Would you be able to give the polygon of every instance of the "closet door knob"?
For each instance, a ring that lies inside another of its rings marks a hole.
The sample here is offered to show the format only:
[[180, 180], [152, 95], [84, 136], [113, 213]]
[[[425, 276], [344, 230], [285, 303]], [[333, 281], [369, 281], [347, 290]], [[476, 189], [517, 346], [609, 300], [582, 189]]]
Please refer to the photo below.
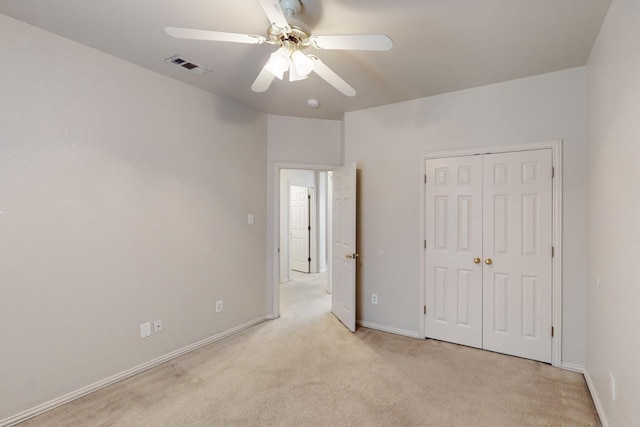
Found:
[[474, 257], [474, 262], [475, 264], [479, 264], [481, 261], [481, 259], [477, 257], [475, 259]]
[[486, 265], [491, 265], [492, 263], [492, 259], [490, 258], [486, 258], [488, 259], [484, 259], [486, 260], [484, 261]]

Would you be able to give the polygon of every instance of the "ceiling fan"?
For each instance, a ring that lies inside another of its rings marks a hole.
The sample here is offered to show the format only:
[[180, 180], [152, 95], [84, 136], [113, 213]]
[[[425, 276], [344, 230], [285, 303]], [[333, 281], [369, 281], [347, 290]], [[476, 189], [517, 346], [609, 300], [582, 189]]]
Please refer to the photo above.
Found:
[[310, 47], [321, 49], [385, 51], [391, 49], [393, 45], [392, 41], [388, 36], [381, 34], [323, 35], [312, 35], [310, 30], [301, 22], [293, 17], [303, 9], [300, 0], [258, 0], [271, 24], [267, 31], [267, 36], [170, 27], [165, 28], [166, 33], [176, 38], [254, 44], [270, 43], [279, 47], [274, 51], [250, 88], [255, 92], [263, 92], [267, 90], [275, 78], [283, 79], [285, 71], [289, 73], [289, 81], [304, 80], [312, 71], [346, 96], [354, 96], [357, 91], [326, 65], [316, 55], [307, 55], [302, 51]]

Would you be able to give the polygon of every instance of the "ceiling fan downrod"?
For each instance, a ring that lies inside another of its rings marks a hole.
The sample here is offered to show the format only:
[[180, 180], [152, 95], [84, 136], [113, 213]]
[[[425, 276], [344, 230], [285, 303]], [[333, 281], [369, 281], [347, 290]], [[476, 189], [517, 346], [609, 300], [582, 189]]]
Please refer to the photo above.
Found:
[[302, 6], [299, 0], [280, 0], [281, 8], [287, 18], [291, 18], [301, 11]]

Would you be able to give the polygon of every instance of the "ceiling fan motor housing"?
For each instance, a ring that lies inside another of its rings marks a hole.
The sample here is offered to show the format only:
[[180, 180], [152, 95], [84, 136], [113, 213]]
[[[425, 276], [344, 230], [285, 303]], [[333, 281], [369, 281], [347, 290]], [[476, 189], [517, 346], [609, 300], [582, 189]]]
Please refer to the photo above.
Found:
[[310, 42], [309, 41], [310, 33], [307, 29], [297, 25], [291, 25], [290, 31], [286, 32], [279, 28], [271, 26], [267, 31], [269, 40], [281, 46], [291, 47], [297, 50], [303, 49], [309, 46]]

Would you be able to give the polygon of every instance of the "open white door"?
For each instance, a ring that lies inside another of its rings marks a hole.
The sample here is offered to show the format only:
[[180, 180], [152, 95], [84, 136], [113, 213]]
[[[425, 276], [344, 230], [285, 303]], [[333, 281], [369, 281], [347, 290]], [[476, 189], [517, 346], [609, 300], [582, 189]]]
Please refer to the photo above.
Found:
[[351, 332], [355, 331], [355, 276], [357, 255], [356, 250], [356, 167], [355, 162], [333, 171], [333, 184], [332, 195], [333, 209], [331, 226], [332, 232], [332, 239], [331, 243], [332, 253], [331, 277], [332, 287], [332, 312]]

